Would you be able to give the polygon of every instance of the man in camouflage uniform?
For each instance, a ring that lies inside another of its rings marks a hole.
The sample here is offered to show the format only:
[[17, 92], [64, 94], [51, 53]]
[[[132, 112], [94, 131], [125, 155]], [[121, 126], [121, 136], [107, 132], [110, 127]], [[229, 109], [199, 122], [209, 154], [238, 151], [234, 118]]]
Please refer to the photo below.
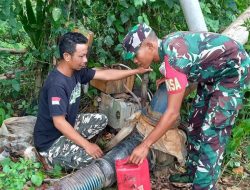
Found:
[[88, 39], [80, 33], [74, 32], [68, 32], [62, 36], [59, 42], [59, 47], [60, 59], [58, 65], [50, 73], [41, 91], [40, 96], [38, 115], [34, 130], [34, 143], [37, 150], [40, 154], [50, 166], [58, 164], [68, 169], [78, 169], [91, 163], [94, 159], [102, 157], [103, 153], [98, 145], [88, 140], [90, 139], [104, 129], [107, 124], [107, 117], [102, 114], [78, 114], [81, 92], [81, 85], [86, 83], [93, 79], [104, 80], [116, 80], [136, 74], [141, 74], [150, 71], [150, 69], [139, 68], [131, 70], [116, 70], [112, 69], [106, 70], [95, 70], [87, 68]]
[[124, 58], [133, 60], [136, 64], [145, 68], [149, 68], [152, 62], [161, 62], [160, 71], [163, 75], [167, 86], [168, 96], [168, 107], [155, 128], [144, 140], [140, 145], [135, 148], [130, 157], [130, 162], [139, 164], [147, 154], [150, 146], [155, 142], [172, 126], [179, 115], [180, 109], [186, 86], [190, 83], [198, 82], [197, 93], [190, 115], [189, 125], [187, 129], [188, 133], [188, 157], [186, 162], [187, 172], [182, 174], [177, 174], [170, 176], [170, 181], [175, 182], [193, 183], [193, 189], [216, 189], [215, 185], [218, 178], [223, 157], [224, 150], [230, 136], [232, 127], [239, 110], [242, 106], [243, 90], [249, 81], [250, 59], [242, 45], [231, 39], [225, 36], [213, 33], [203, 32], [176, 32], [168, 35], [162, 40], [158, 39], [153, 30], [145, 24], [139, 24], [132, 28], [123, 40], [124, 54]]

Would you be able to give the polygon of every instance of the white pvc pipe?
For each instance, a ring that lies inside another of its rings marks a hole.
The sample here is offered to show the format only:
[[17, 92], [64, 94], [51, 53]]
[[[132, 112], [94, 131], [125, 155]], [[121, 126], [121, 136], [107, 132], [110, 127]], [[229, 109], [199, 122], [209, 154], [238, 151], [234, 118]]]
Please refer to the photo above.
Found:
[[203, 15], [201, 10], [200, 5], [198, 0], [179, 0], [188, 26], [189, 30], [192, 31], [196, 32], [201, 31], [207, 31], [207, 29]]

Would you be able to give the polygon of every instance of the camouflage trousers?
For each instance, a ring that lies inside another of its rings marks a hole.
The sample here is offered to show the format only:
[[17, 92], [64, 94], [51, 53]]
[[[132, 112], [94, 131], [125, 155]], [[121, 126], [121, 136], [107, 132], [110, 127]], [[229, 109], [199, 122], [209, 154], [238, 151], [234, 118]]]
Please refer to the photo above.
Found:
[[[53, 166], [57, 164], [67, 169], [78, 169], [84, 167], [88, 165], [93, 161], [93, 157], [86, 153], [84, 149], [75, 144], [64, 136], [62, 136], [56, 140], [48, 150], [44, 152], [39, 152], [45, 159], [49, 166]], [[106, 127], [108, 120], [106, 116], [102, 114], [79, 114], [77, 117], [76, 122], [74, 127], [76, 131], [78, 131], [85, 139], [90, 139], [96, 135]]]
[[187, 131], [188, 135], [188, 156], [186, 164], [188, 174], [194, 177], [193, 184], [193, 189], [198, 190], [203, 190], [216, 189], [215, 185], [218, 179], [223, 158], [223, 152], [231, 134], [231, 130], [242, 104], [242, 98], [243, 96], [240, 89], [241, 85], [238, 83], [232, 83], [232, 81], [239, 81], [240, 76], [230, 78], [226, 78], [212, 84], [198, 83], [197, 93], [190, 116], [189, 125]]

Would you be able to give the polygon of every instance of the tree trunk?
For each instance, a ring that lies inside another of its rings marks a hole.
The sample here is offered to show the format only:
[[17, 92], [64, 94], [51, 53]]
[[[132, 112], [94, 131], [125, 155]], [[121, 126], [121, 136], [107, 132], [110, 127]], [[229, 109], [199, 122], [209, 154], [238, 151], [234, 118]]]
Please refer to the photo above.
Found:
[[35, 85], [35, 97], [39, 98], [38, 97], [39, 93], [42, 86], [42, 69], [41, 68], [37, 68], [37, 70], [35, 72], [36, 76]]
[[23, 54], [27, 52], [27, 49], [20, 49], [6, 48], [0, 48], [0, 52], [4, 52], [14, 54]]
[[223, 34], [230, 37], [235, 40], [243, 44], [244, 44], [248, 41], [249, 33], [249, 32], [245, 26], [242, 26], [247, 19], [250, 19], [250, 7], [247, 8], [245, 12], [240, 15], [234, 22], [230, 24], [228, 28], [221, 33]]
[[145, 107], [146, 106], [147, 98], [147, 90], [149, 79], [149, 74], [147, 73], [146, 72], [143, 76], [142, 80], [141, 93], [141, 103], [142, 107]]

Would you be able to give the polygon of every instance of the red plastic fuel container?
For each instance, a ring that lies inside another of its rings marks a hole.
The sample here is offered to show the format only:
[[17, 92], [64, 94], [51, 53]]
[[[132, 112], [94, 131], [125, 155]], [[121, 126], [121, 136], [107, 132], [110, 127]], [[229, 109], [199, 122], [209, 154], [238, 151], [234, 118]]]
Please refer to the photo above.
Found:
[[118, 186], [118, 190], [151, 190], [150, 179], [149, 172], [149, 168], [147, 159], [144, 159], [143, 163], [139, 165], [133, 164], [129, 164], [127, 163], [128, 159], [128, 156], [127, 158], [119, 160], [116, 160], [115, 164], [116, 168], [117, 182]]

